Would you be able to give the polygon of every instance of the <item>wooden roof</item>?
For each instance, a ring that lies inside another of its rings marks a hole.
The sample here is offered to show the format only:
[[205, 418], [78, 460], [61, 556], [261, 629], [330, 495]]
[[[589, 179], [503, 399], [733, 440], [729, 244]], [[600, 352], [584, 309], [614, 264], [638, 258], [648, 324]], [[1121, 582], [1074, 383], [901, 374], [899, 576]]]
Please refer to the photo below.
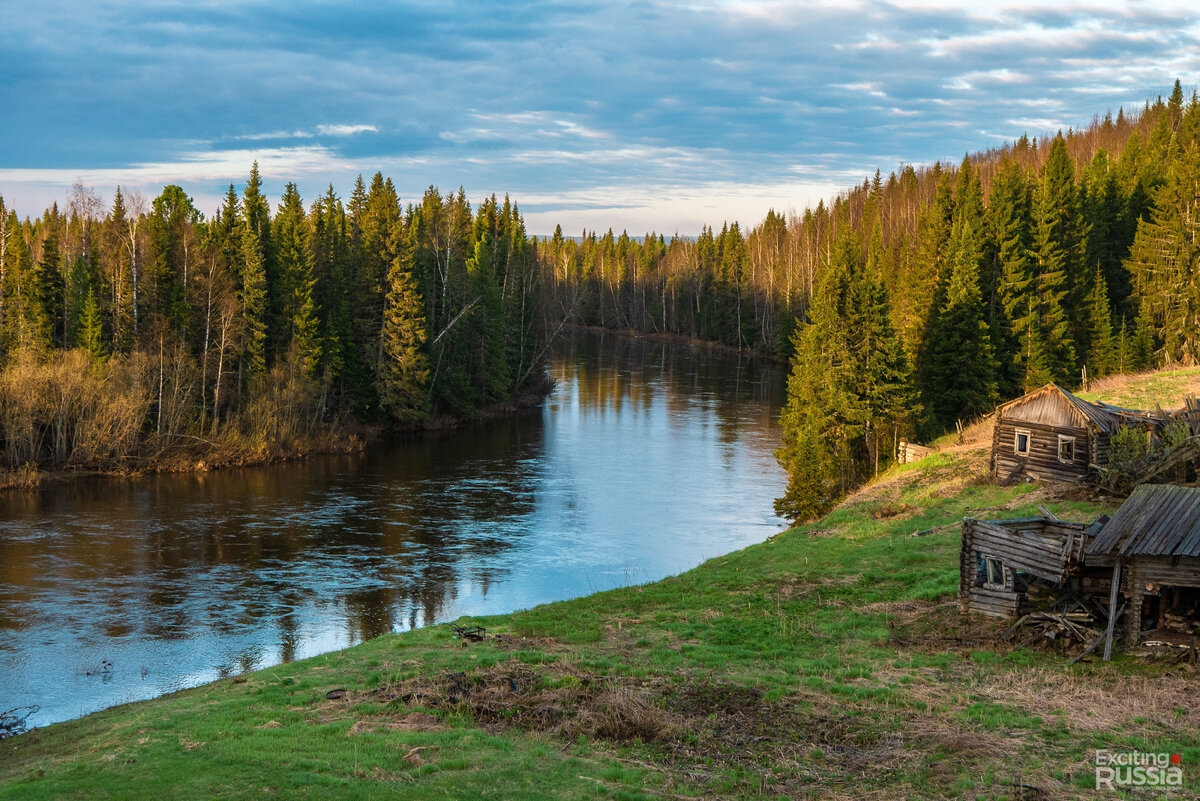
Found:
[[1087, 550], [1088, 554], [1178, 556], [1200, 557], [1200, 489], [1170, 485], [1142, 485], [1137, 487], [1098, 534]]
[[1018, 420], [1058, 427], [1071, 426], [1082, 428], [1096, 428], [1114, 435], [1122, 424], [1159, 420], [1154, 413], [1086, 401], [1051, 382], [1037, 390], [1000, 405], [997, 409], [997, 418]]

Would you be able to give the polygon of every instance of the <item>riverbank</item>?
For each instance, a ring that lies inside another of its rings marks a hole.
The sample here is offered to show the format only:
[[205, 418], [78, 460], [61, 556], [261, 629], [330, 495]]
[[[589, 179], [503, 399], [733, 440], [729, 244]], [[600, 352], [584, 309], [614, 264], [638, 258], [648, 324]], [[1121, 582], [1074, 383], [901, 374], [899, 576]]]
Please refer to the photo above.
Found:
[[480, 641], [462, 640], [448, 624], [377, 638], [354, 648], [110, 710], [0, 742], [0, 798], [180, 796], [372, 798], [399, 792], [410, 798], [814, 796], [824, 798], [1092, 798], [1095, 748], [1181, 752], [1188, 792], [1200, 791], [1200, 731], [1191, 718], [1200, 704], [1200, 677], [1191, 665], [1158, 665], [1128, 658], [1071, 665], [1051, 652], [1015, 650], [1000, 639], [1004, 624], [957, 615], [958, 521], [965, 515], [1022, 516], [1044, 504], [1063, 518], [1087, 519], [1111, 506], [1058, 499], [1027, 486], [999, 488], [983, 482], [984, 446], [976, 443], [895, 469], [822, 520], [651, 585], [633, 586], [504, 616], [463, 620], [454, 625], [486, 627]]
[[635, 339], [643, 339], [656, 342], [682, 344], [700, 350], [729, 354], [742, 358], [755, 359], [778, 365], [786, 365], [790, 359], [750, 348], [740, 348], [716, 341], [697, 338], [686, 335], [667, 332], [648, 332], [630, 328], [612, 328], [590, 325], [571, 324], [566, 326], [568, 329], [595, 334], [623, 336]]
[[0, 468], [0, 491], [8, 489], [33, 489], [83, 478], [105, 477], [134, 479], [161, 473], [200, 473], [223, 469], [253, 467], [306, 459], [318, 456], [360, 453], [372, 446], [391, 438], [453, 431], [471, 423], [488, 421], [525, 413], [540, 406], [554, 388], [548, 377], [545, 383], [531, 388], [509, 401], [480, 407], [471, 418], [440, 415], [407, 427], [386, 429], [376, 425], [339, 422], [285, 441], [266, 442], [237, 434], [214, 441], [193, 436], [179, 436], [172, 447], [164, 448], [157, 454], [129, 460], [120, 465], [104, 468], [87, 465], [69, 465], [44, 468], [38, 465], [27, 464], [16, 468]]

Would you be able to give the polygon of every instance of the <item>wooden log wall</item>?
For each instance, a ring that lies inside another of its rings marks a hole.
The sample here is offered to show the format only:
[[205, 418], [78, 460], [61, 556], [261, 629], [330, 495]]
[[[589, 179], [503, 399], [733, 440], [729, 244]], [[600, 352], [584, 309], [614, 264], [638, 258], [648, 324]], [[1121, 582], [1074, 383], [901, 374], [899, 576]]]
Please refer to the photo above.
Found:
[[1137, 578], [1143, 585], [1148, 584], [1165, 585], [1181, 587], [1200, 587], [1200, 558], [1190, 557], [1176, 557], [1162, 556], [1158, 557], [1142, 556], [1125, 557], [1126, 562], [1135, 568]]
[[1006, 566], [1052, 581], [1060, 583], [1066, 579], [1068, 563], [1077, 562], [1082, 552], [1082, 527], [1075, 531], [1064, 530], [1062, 523], [1051, 528], [1046, 525], [1035, 528], [1012, 528], [987, 521], [972, 521], [968, 538], [964, 537], [964, 551], [969, 548], [971, 555], [978, 553], [1001, 560]]
[[925, 457], [934, 451], [933, 448], [901, 440], [899, 443], [897, 453], [897, 462], [903, 464], [913, 462]]
[[[1000, 479], [1005, 478], [1019, 466], [1023, 466], [1026, 474], [1036, 479], [1063, 482], [1072, 482], [1086, 477], [1090, 460], [1091, 446], [1088, 429], [1072, 427], [1054, 427], [1043, 424], [1003, 418], [997, 421], [994, 431], [992, 460], [994, 475]], [[1062, 463], [1058, 457], [1058, 438], [1059, 434], [1076, 437], [1073, 459], [1070, 463]], [[1018, 428], [1030, 432], [1029, 456], [1019, 457], [1014, 451], [1015, 435]]]
[[973, 586], [968, 589], [967, 606], [969, 611], [992, 616], [1007, 618], [1015, 616], [1019, 607], [1021, 596], [1015, 592], [999, 590], [986, 587]]

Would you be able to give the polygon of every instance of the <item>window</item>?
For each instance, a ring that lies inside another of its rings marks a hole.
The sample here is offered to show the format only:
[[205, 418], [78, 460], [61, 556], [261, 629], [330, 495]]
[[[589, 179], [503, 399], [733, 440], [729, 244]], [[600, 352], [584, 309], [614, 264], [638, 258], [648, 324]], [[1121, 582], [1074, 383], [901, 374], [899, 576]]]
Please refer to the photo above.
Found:
[[1075, 455], [1075, 436], [1058, 435], [1058, 461], [1068, 464], [1073, 463]]
[[982, 554], [978, 554], [979, 564], [977, 575], [977, 580], [980, 585], [998, 588], [1007, 588], [1007, 580], [1005, 568], [1000, 559]]
[[1019, 456], [1028, 456], [1030, 451], [1030, 433], [1028, 430], [1016, 429], [1014, 439], [1014, 453]]

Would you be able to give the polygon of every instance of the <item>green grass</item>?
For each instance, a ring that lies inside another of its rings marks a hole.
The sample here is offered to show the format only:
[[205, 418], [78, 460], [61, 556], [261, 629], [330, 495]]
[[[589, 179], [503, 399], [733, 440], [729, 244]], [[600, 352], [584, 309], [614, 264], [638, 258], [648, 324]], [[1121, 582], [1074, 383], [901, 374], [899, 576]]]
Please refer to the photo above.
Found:
[[1003, 624], [958, 615], [956, 602], [960, 518], [1032, 515], [1040, 502], [1068, 519], [1087, 519], [1109, 508], [1030, 495], [1030, 487], [999, 488], [979, 481], [969, 457], [941, 454], [901, 469], [824, 519], [671, 578], [502, 616], [463, 621], [489, 629], [486, 641], [464, 647], [444, 625], [377, 639], [346, 650], [104, 712], [0, 742], [0, 799], [193, 797], [516, 798], [812, 797], [1017, 798], [1015, 784], [1035, 785], [1048, 797], [1091, 797], [1092, 752], [1099, 747], [1183, 752], [1188, 794], [1200, 791], [1200, 736], [1179, 688], [1196, 679], [1190, 668], [1148, 666], [1127, 657], [1072, 666], [1052, 653], [1012, 650], [996, 642]]

